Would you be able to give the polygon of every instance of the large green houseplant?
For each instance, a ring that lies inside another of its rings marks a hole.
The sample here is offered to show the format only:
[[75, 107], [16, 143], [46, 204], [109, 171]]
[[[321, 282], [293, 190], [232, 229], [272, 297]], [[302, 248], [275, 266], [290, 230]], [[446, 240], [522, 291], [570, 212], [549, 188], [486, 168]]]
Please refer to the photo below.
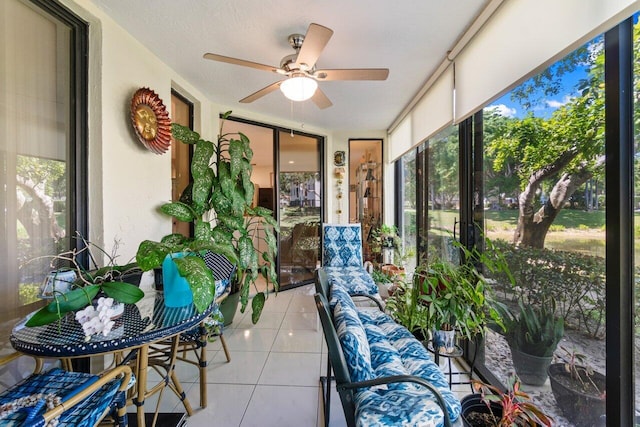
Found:
[[[454, 331], [465, 339], [472, 340], [478, 335], [484, 335], [484, 328], [492, 323], [503, 329], [502, 319], [490, 295], [486, 277], [481, 273], [483, 269], [494, 273], [498, 271], [504, 272], [513, 284], [513, 278], [502, 255], [496, 252], [491, 240], [485, 239], [486, 251], [482, 252], [475, 248], [469, 249], [452, 239], [453, 247], [460, 252], [460, 262], [456, 264], [447, 260], [435, 258], [426, 263], [419, 265], [415, 274], [419, 277], [415, 280], [420, 284], [422, 292], [420, 296], [421, 302], [429, 308], [429, 317], [432, 321], [434, 331]], [[451, 346], [446, 346], [450, 352]], [[449, 342], [454, 338], [449, 337]]]
[[[232, 292], [240, 292], [241, 311], [248, 305], [250, 289], [261, 274], [278, 290], [274, 259], [277, 248], [275, 234], [278, 228], [271, 210], [261, 207], [252, 207], [255, 186], [251, 181], [252, 168], [251, 161], [253, 155], [248, 138], [243, 134], [223, 134], [224, 120], [230, 115], [230, 111], [223, 115], [217, 142], [206, 141], [197, 133], [184, 126], [172, 124], [172, 132], [175, 139], [194, 147], [191, 165], [192, 182], [183, 193], [180, 201], [166, 203], [160, 207], [160, 211], [183, 222], [194, 222], [194, 236], [189, 238], [176, 233], [166, 236], [159, 242], [145, 241], [140, 244], [136, 258], [141, 268], [146, 271], [160, 266], [167, 254], [182, 251], [194, 252], [208, 250], [224, 255], [238, 267], [232, 282]], [[180, 274], [186, 278], [193, 292], [195, 306], [206, 307], [212, 302], [214, 286], [210, 272], [199, 257], [188, 256], [175, 260]], [[256, 293], [252, 300], [252, 322], [258, 322], [268, 290]], [[258, 239], [264, 239], [266, 248], [262, 253], [258, 249]], [[262, 225], [261, 236], [258, 232], [258, 224]]]

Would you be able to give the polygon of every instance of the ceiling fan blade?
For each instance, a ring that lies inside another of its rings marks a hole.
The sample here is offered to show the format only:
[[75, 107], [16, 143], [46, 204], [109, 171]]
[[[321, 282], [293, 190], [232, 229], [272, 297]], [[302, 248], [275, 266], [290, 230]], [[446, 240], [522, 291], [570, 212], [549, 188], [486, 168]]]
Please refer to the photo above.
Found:
[[206, 53], [202, 56], [206, 59], [237, 65], [244, 66], [260, 70], [266, 71], [277, 72], [278, 67], [271, 66], [249, 61], [244, 60], [211, 53]]
[[318, 70], [313, 74], [318, 80], [325, 81], [348, 80], [386, 80], [390, 71], [385, 68], [371, 68], [369, 69], [330, 69]]
[[319, 24], [311, 23], [305, 36], [304, 41], [295, 62], [301, 65], [305, 63], [309, 71], [314, 65], [334, 32], [330, 29]]
[[282, 81], [277, 81], [263, 88], [244, 98], [239, 101], [241, 103], [250, 103], [276, 90], [279, 88]]
[[329, 107], [333, 105], [332, 103], [320, 88], [317, 88], [316, 91], [312, 97], [312, 101], [321, 109], [324, 109]]

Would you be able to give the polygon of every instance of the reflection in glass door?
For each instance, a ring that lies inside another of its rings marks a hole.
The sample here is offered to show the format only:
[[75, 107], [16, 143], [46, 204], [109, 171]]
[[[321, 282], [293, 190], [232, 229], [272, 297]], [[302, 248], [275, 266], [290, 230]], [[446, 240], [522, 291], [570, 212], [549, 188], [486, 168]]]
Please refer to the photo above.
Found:
[[279, 245], [279, 262], [280, 290], [312, 281], [315, 269], [320, 259], [320, 229], [322, 218], [322, 195], [320, 138], [281, 131], [278, 134], [278, 158], [277, 207], [280, 226]]

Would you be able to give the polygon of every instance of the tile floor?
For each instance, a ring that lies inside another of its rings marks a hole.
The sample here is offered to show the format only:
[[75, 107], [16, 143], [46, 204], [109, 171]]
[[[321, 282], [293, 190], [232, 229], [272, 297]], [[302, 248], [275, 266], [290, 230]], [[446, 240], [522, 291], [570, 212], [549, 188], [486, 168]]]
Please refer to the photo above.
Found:
[[[231, 362], [227, 363], [219, 341], [208, 345], [209, 360], [208, 377], [208, 406], [204, 409], [198, 408], [199, 398], [198, 372], [196, 367], [179, 363], [176, 370], [195, 412], [188, 420], [188, 426], [220, 426], [224, 427], [245, 426], [311, 427], [324, 425], [324, 420], [319, 376], [326, 373], [327, 354], [321, 327], [313, 299], [314, 285], [308, 285], [269, 296], [260, 321], [255, 326], [251, 322], [249, 310], [244, 315], [238, 312], [232, 325], [225, 329], [225, 336], [231, 355]], [[346, 426], [338, 395], [333, 391], [330, 421], [332, 427]], [[182, 404], [172, 392], [166, 391], [159, 407], [164, 412], [182, 412]], [[157, 401], [153, 398], [146, 401], [145, 406], [153, 408]], [[469, 392], [468, 386], [460, 386], [461, 396]]]

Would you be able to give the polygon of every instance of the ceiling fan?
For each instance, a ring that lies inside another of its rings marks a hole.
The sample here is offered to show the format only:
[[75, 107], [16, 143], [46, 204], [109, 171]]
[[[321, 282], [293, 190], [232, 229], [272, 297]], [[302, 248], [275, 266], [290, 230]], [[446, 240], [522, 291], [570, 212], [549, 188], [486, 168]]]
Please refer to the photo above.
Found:
[[317, 81], [356, 80], [386, 80], [390, 71], [385, 68], [347, 69], [316, 69], [316, 62], [332, 35], [332, 29], [313, 23], [308, 28], [306, 35], [298, 34], [293, 34], [288, 37], [288, 42], [297, 53], [283, 57], [279, 67], [272, 66], [211, 53], [204, 54], [205, 59], [228, 63], [281, 74], [288, 78], [273, 83], [240, 100], [241, 103], [250, 103], [280, 88], [287, 98], [296, 101], [301, 101], [311, 98], [316, 105], [322, 109], [329, 107], [333, 104], [317, 85]]

